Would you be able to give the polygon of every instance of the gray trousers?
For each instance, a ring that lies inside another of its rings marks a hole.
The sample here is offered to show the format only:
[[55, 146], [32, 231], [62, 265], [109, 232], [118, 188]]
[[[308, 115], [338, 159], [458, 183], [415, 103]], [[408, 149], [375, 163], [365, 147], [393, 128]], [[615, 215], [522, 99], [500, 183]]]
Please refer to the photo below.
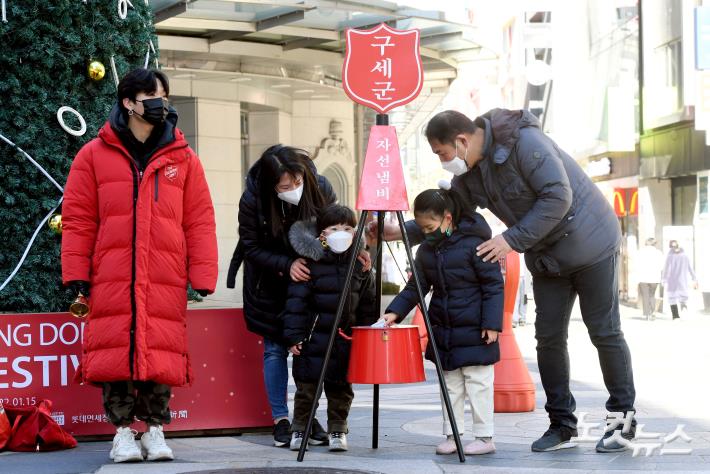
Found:
[[648, 316], [652, 315], [656, 309], [656, 302], [655, 295], [658, 283], [639, 283], [639, 288], [640, 296], [642, 301], [643, 315]]

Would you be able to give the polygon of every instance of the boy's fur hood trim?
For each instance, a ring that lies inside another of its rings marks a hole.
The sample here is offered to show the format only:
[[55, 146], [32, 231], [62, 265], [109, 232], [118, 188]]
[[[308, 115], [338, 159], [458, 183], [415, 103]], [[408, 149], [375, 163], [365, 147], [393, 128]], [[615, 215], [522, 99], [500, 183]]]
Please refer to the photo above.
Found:
[[293, 224], [289, 231], [289, 242], [297, 254], [315, 261], [320, 260], [325, 254], [325, 249], [320, 241], [315, 219], [308, 221], [298, 221]]
[[[318, 231], [315, 219], [308, 221], [297, 221], [291, 227], [288, 234], [290, 243], [295, 252], [299, 255], [317, 262], [328, 255], [334, 256], [339, 255], [347, 255], [352, 250], [350, 249], [343, 254], [335, 254], [329, 251], [329, 248], [323, 246], [319, 238], [320, 234]], [[364, 250], [364, 239], [360, 246], [359, 251]]]

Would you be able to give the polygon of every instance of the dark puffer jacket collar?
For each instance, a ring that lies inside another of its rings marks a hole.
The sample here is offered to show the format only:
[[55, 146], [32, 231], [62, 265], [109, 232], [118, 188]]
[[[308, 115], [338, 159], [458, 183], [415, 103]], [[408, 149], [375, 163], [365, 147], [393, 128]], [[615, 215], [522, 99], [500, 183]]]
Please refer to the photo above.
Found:
[[126, 112], [118, 103], [114, 104], [109, 117], [109, 124], [121, 141], [124, 146], [138, 162], [143, 169], [147, 161], [155, 152], [176, 141], [176, 129], [178, 118], [177, 112], [173, 107], [169, 107], [169, 111], [164, 124], [160, 127], [155, 127], [145, 143], [142, 143], [136, 139], [128, 126], [128, 120]]
[[[540, 122], [531, 112], [524, 110], [493, 109], [476, 119], [476, 123], [479, 127], [483, 127], [485, 131], [484, 156], [491, 157], [496, 164], [501, 164], [505, 162], [511, 154], [515, 145], [520, 137], [520, 129], [527, 127], [541, 128]], [[494, 148], [490, 148], [494, 142]]]
[[451, 236], [443, 241], [439, 246], [440, 249], [456, 245], [458, 241], [469, 236], [479, 237], [485, 241], [490, 240], [492, 233], [490, 227], [480, 214], [475, 213], [462, 216], [458, 226]]

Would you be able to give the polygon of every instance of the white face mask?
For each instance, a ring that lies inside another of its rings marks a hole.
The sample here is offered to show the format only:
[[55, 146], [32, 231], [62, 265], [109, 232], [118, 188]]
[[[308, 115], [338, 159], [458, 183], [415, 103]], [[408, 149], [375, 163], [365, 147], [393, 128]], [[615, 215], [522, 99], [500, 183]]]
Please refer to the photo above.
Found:
[[292, 190], [283, 192], [277, 193], [277, 197], [282, 200], [293, 205], [298, 205], [302, 196], [303, 192], [303, 183], [300, 186]]
[[[446, 171], [450, 172], [456, 176], [460, 176], [468, 171], [468, 166], [465, 160], [458, 157], [458, 144], [459, 143], [455, 142], [456, 149], [455, 156], [451, 161], [441, 162], [442, 168]], [[465, 151], [464, 155], [465, 157], [468, 149], [468, 146]]]
[[349, 249], [352, 243], [353, 238], [353, 234], [349, 232], [345, 231], [337, 231], [330, 234], [326, 237], [326, 242], [332, 251], [337, 254], [343, 253]]

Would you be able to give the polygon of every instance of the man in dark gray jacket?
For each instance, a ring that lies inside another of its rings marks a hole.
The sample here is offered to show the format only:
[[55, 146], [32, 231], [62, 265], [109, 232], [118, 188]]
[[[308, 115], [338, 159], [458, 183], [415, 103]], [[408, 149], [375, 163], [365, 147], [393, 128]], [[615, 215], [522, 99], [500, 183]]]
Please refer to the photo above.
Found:
[[[425, 131], [433, 152], [438, 155], [443, 167], [454, 174], [452, 185], [468, 196], [474, 206], [487, 208], [509, 227], [506, 231], [479, 246], [477, 253], [486, 261], [496, 261], [513, 251], [525, 253], [525, 260], [533, 278], [533, 289], [536, 306], [536, 330], [538, 365], [547, 400], [545, 407], [550, 417], [550, 429], [532, 444], [532, 451], [549, 451], [574, 446], [570, 439], [577, 435], [576, 403], [569, 387], [570, 368], [567, 347], [568, 326], [574, 301], [579, 296], [581, 313], [591, 339], [597, 349], [605, 384], [610, 396], [605, 407], [611, 412], [623, 412], [629, 420], [633, 418], [635, 394], [630, 353], [620, 327], [618, 292], [618, 255], [621, 236], [618, 220], [605, 198], [576, 162], [541, 131], [538, 120], [529, 111], [494, 109], [473, 121], [456, 111], [443, 111], [431, 119]], [[596, 446], [597, 452], [613, 452], [626, 450], [626, 443], [610, 439], [614, 430], [605, 433]], [[407, 222], [407, 233], [415, 243], [422, 238], [416, 227]], [[635, 434], [635, 419], [621, 433], [629, 441]], [[384, 237], [396, 238], [400, 232], [390, 228]]]

